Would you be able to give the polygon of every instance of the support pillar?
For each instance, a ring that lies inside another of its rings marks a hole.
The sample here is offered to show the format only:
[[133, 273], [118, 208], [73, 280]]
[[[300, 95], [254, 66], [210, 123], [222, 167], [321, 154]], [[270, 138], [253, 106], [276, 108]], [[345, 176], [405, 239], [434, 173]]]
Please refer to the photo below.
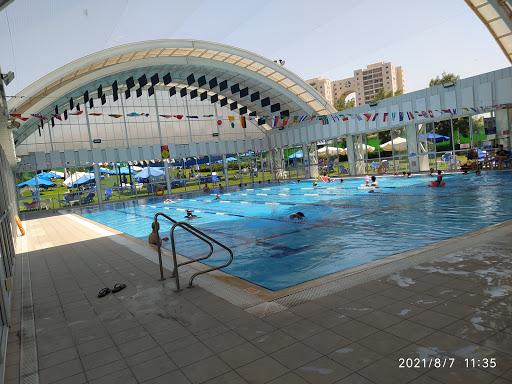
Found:
[[101, 177], [100, 168], [98, 163], [94, 163], [93, 168], [95, 177], [96, 191], [99, 205], [103, 205], [103, 198], [101, 182]]
[[347, 145], [347, 149], [346, 147], [347, 152], [349, 173], [351, 175], [356, 175], [356, 166], [355, 155], [354, 144], [354, 140], [352, 135], [347, 135], [346, 141]]
[[504, 145], [504, 149], [510, 151], [512, 148], [511, 146], [510, 131], [512, 128], [512, 109], [501, 109], [495, 111], [496, 125], [496, 135], [497, 139], [496, 146], [500, 144]]
[[418, 144], [417, 129], [415, 124], [411, 124], [406, 126], [406, 130], [407, 150], [409, 162], [409, 168], [411, 172], [428, 171], [428, 156], [424, 155], [418, 156]]
[[164, 166], [165, 176], [167, 188], [168, 194], [170, 195], [172, 190], [171, 189], [171, 182], [169, 174], [169, 165], [166, 158], [165, 160], [164, 158]]

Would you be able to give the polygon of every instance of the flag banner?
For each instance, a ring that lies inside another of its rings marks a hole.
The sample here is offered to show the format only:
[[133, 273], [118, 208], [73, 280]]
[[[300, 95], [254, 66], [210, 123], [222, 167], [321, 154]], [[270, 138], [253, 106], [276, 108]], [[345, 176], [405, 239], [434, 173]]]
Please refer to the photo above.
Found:
[[310, 119], [311, 122], [316, 116], [314, 115], [312, 115]]
[[404, 120], [404, 114], [403, 112], [399, 112], [399, 120], [400, 122]]
[[243, 116], [239, 116], [239, 118], [242, 128], [246, 128], [246, 118]]
[[293, 125], [295, 125], [297, 123], [299, 116], [293, 116], [292, 126]]
[[305, 121], [308, 116], [306, 115], [302, 115], [299, 120], [299, 124], [300, 123], [304, 121]]
[[429, 113], [430, 118], [434, 118], [434, 115], [432, 110], [428, 110], [428, 115]]
[[234, 116], [228, 116], [228, 121], [229, 119], [232, 128], [235, 128], [234, 120]]
[[332, 118], [333, 122], [338, 121], [340, 120], [339, 116], [335, 114], [329, 116]]
[[89, 113], [90, 116], [101, 116], [104, 114], [100, 113]]
[[453, 115], [457, 114], [457, 110], [455, 109], [451, 110], [453, 111]]
[[471, 110], [478, 114], [479, 113], [480, 113], [479, 109], [477, 108], [471, 108]]
[[220, 127], [222, 126], [223, 122], [223, 117], [221, 116], [217, 116], [216, 118], [217, 122], [217, 126]]
[[174, 116], [172, 115], [160, 115], [158, 116], [162, 117], [166, 119], [168, 119]]
[[183, 118], [183, 115], [172, 115], [172, 117], [174, 117], [180, 120]]
[[386, 119], [388, 115], [387, 111], [386, 113], [383, 113], [383, 122], [386, 122]]
[[451, 110], [449, 109], [442, 109], [441, 112], [444, 113], [451, 114], [449, 115], [453, 116], [453, 114]]
[[283, 116], [282, 119], [282, 126], [286, 126], [288, 124], [289, 116]]
[[140, 114], [133, 112], [126, 115], [129, 117], [135, 117], [140, 116]]
[[62, 118], [60, 114], [51, 114], [51, 116], [59, 120], [60, 121], [62, 121]]
[[365, 113], [363, 114], [366, 118], [366, 122], [368, 122], [371, 118], [372, 114], [370, 113]]
[[279, 116], [273, 116], [272, 119], [272, 127], [276, 127], [278, 123], [279, 120]]
[[350, 119], [347, 117], [343, 117], [342, 121], [343, 119], [343, 121], [347, 121]]
[[462, 109], [465, 111], [469, 111], [469, 109], [464, 107]]
[[73, 113], [70, 112], [69, 114], [72, 115], [80, 115], [84, 112], [82, 111], [77, 111]]
[[197, 119], [199, 117], [197, 116], [185, 116], [190, 119], [195, 119], [193, 118]]
[[329, 121], [326, 115], [321, 116], [317, 117], [322, 121], [322, 125], [323, 125], [329, 124]]
[[21, 114], [10, 114], [10, 116], [21, 120], [24, 121], [26, 121], [30, 119], [28, 118], [22, 117]]
[[393, 121], [395, 121], [396, 116], [396, 112], [392, 112], [391, 115]]
[[41, 120], [45, 121], [48, 120], [48, 119], [40, 114], [31, 114], [31, 116], [38, 118]]
[[380, 113], [375, 113], [372, 119], [372, 121], [375, 121], [377, 117], [379, 114]]
[[354, 114], [355, 117], [360, 121], [362, 121], [363, 120], [361, 116], [358, 115], [360, 114]]
[[107, 116], [115, 118], [119, 118], [123, 116], [119, 114], [110, 114]]
[[215, 115], [211, 114], [209, 115], [203, 115], [203, 117], [212, 117]]
[[412, 112], [407, 112], [408, 121], [409, 120], [413, 120], [414, 118], [414, 116]]

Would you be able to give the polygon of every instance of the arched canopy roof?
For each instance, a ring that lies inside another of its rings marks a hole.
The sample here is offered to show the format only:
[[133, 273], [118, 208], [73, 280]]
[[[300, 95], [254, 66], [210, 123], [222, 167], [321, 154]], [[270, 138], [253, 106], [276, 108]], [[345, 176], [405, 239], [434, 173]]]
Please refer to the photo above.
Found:
[[[69, 107], [69, 101], [72, 97], [75, 105], [84, 103], [84, 92], [88, 92], [89, 97], [96, 99], [98, 95], [98, 87], [102, 86], [102, 92], [108, 96], [112, 93], [112, 83], [117, 82], [120, 94], [127, 89], [126, 80], [132, 77], [136, 85], [131, 90], [139, 88], [138, 79], [145, 75], [148, 83], [140, 88], [148, 89], [152, 84], [151, 77], [158, 75], [157, 89], [178, 88], [187, 88], [189, 92], [195, 89], [202, 93], [207, 92], [208, 100], [215, 95], [221, 99], [225, 98], [242, 113], [252, 113], [259, 117], [279, 114], [288, 115], [325, 115], [335, 112], [334, 108], [319, 94], [304, 81], [292, 72], [270, 60], [250, 52], [222, 44], [193, 40], [154, 40], [123, 45], [94, 53], [70, 63], [43, 77], [19, 93], [18, 97], [11, 99], [8, 104], [11, 113], [49, 115], [57, 106], [60, 112]], [[15, 141], [19, 144], [37, 129], [39, 118], [29, 118], [14, 134]], [[163, 79], [166, 74], [170, 74], [172, 81], [165, 85]], [[226, 88], [219, 86], [224, 81], [228, 82]], [[216, 85], [209, 84], [212, 79], [216, 79]], [[267, 125], [262, 125], [266, 129], [272, 129]], [[271, 101], [262, 103], [267, 98]]]
[[487, 27], [512, 65], [512, 0], [465, 0], [470, 7]]

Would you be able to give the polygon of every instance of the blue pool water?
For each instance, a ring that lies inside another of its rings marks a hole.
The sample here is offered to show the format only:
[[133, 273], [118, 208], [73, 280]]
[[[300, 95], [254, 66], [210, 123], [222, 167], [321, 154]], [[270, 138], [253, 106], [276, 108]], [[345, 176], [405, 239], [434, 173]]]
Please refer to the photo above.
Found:
[[[435, 188], [427, 186], [433, 178], [427, 176], [399, 177], [379, 177], [380, 187], [374, 195], [358, 188], [364, 180], [360, 178], [327, 184], [320, 182], [314, 189], [310, 180], [299, 183], [263, 184], [221, 194], [221, 201], [213, 200], [217, 191], [212, 190], [213, 195], [202, 193], [179, 200], [179, 204], [164, 204], [162, 198], [106, 204], [101, 208], [81, 208], [82, 216], [147, 241], [154, 215], [161, 211], [177, 220], [184, 217], [186, 208], [193, 209], [199, 218], [192, 220], [191, 224], [212, 237], [232, 248], [235, 261], [223, 271], [272, 290], [278, 290], [471, 231], [512, 218], [512, 172], [484, 172], [480, 175], [445, 175], [446, 186]], [[191, 258], [201, 257], [209, 248], [179, 228], [176, 232], [177, 252]], [[224, 264], [228, 256], [226, 252], [215, 252], [206, 264], [214, 266]], [[301, 210], [307, 218], [303, 221], [293, 221], [288, 218], [290, 214]], [[161, 237], [168, 236], [172, 224], [161, 220]]]

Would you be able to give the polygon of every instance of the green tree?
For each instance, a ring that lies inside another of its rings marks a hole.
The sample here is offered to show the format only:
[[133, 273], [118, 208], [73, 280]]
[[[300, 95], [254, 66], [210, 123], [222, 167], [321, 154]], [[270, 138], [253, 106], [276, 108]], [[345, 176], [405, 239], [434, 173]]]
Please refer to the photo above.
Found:
[[339, 111], [343, 111], [341, 110], [349, 109], [355, 107], [355, 98], [354, 98], [347, 100], [346, 100], [342, 97], [341, 97], [335, 102], [334, 107]]
[[455, 82], [459, 80], [460, 78], [461, 77], [452, 73], [447, 73], [443, 71], [441, 75], [442, 76], [436, 76], [436, 78], [430, 80], [429, 85], [429, 87], [433, 87], [448, 82], [452, 81]]
[[394, 97], [395, 96], [402, 95], [403, 91], [404, 90], [398, 90], [394, 92], [392, 90], [386, 92], [384, 88], [382, 88], [378, 90], [378, 91], [374, 96], [373, 101], [377, 101], [382, 100], [388, 98]]
[[[453, 132], [456, 137], [452, 137], [451, 128], [451, 119], [435, 122], [435, 130], [436, 134], [438, 134], [450, 137], [450, 148], [452, 148], [452, 140], [456, 139], [457, 135], [461, 136], [460, 135], [468, 137], [470, 133], [469, 132], [469, 117], [462, 117], [453, 119]], [[442, 72], [441, 76], [437, 75], [436, 78], [431, 79], [429, 83], [429, 87], [433, 87], [451, 81], [455, 82], [459, 80], [460, 76], [450, 73]]]

